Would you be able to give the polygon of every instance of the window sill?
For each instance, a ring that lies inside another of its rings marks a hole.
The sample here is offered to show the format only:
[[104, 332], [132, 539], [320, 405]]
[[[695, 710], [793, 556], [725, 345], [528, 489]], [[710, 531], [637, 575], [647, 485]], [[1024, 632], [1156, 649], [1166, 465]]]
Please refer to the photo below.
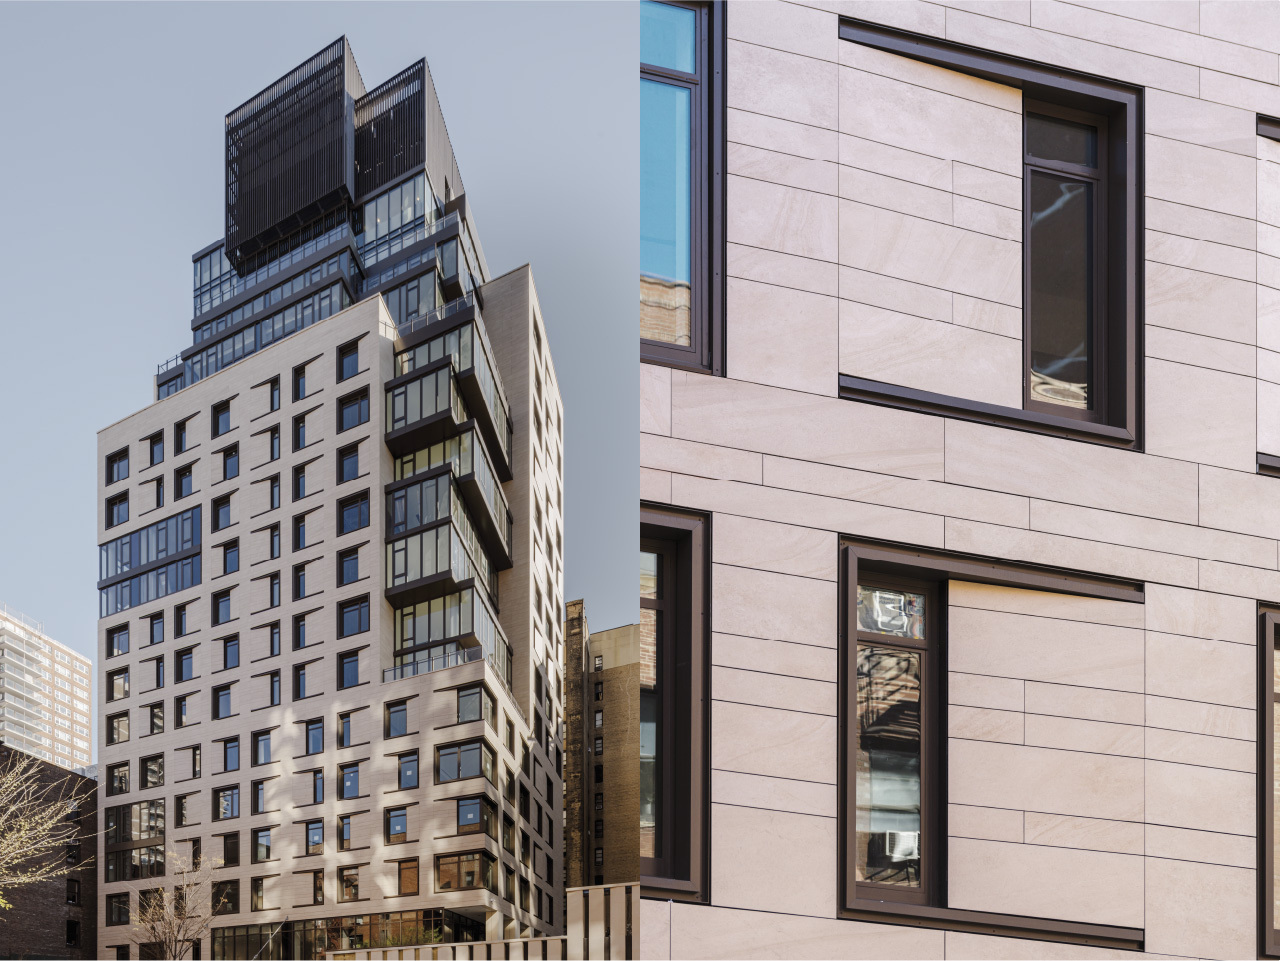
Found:
[[1121, 448], [1137, 449], [1135, 438], [1128, 429], [1034, 411], [989, 404], [932, 392], [898, 386], [841, 374], [839, 380], [839, 397], [845, 399], [979, 423]]
[[1119, 927], [945, 908], [918, 906], [871, 900], [854, 900], [849, 907], [839, 912], [842, 918], [874, 923], [889, 923], [1009, 937], [1010, 936], [1123, 950], [1143, 950], [1145, 934], [1143, 929]]
[[705, 903], [708, 901], [694, 882], [668, 878], [641, 875], [642, 897], [693, 903]]

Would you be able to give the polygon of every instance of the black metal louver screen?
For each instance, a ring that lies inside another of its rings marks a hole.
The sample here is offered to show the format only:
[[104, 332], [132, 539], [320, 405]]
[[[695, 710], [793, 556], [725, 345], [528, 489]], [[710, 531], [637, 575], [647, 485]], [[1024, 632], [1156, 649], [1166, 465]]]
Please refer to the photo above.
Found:
[[357, 197], [363, 197], [400, 176], [424, 165], [426, 157], [426, 84], [425, 61], [419, 61], [369, 93], [355, 104], [355, 189]]
[[226, 252], [233, 265], [240, 268], [249, 256], [302, 224], [351, 200], [351, 126], [348, 116], [348, 52], [345, 38], [341, 38], [226, 116]]

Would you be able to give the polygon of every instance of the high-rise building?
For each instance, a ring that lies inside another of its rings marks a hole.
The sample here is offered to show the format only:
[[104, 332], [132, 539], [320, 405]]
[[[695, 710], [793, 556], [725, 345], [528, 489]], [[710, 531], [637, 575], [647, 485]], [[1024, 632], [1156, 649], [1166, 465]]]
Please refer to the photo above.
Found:
[[135, 956], [129, 919], [141, 884], [165, 888], [165, 856], [217, 858], [218, 915], [201, 957], [313, 958], [335, 948], [433, 941], [479, 941], [554, 933], [562, 906], [562, 700], [563, 413], [545, 329], [529, 267], [490, 276], [425, 60], [367, 92], [344, 37], [227, 115], [226, 236], [194, 255], [193, 345], [159, 369], [155, 403], [99, 433], [100, 628], [103, 808], [101, 956]]
[[634, 883], [639, 880], [640, 833], [645, 823], [640, 806], [642, 778], [653, 770], [643, 764], [641, 700], [644, 654], [639, 623], [591, 633], [583, 600], [574, 600], [565, 605], [566, 683], [565, 849], [566, 883], [569, 887]]
[[90, 766], [92, 750], [91, 711], [92, 695], [92, 662], [88, 659], [48, 636], [40, 623], [0, 604], [0, 743], [69, 770]]

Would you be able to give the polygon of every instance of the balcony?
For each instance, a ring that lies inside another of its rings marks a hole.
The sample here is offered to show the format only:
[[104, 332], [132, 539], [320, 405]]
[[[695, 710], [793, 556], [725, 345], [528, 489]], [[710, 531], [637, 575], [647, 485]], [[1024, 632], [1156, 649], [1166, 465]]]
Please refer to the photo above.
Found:
[[418, 371], [395, 378], [386, 386], [386, 445], [397, 456], [410, 453], [439, 441], [457, 432], [459, 426], [469, 419], [467, 408], [459, 389], [453, 359], [447, 356]]
[[393, 605], [413, 603], [451, 593], [473, 584], [483, 589], [492, 601], [497, 597], [497, 572], [482, 549], [465, 510], [458, 503], [447, 521], [438, 521], [430, 526], [388, 539], [386, 544], [385, 595]]
[[427, 473], [447, 464], [452, 468], [477, 529], [486, 542], [496, 545], [495, 557], [509, 557], [512, 531], [512, 520], [507, 500], [478, 431], [470, 424], [464, 424], [459, 434], [397, 458], [395, 469], [396, 481], [385, 489], [389, 492], [400, 483]]
[[487, 659], [502, 682], [510, 689], [511, 653], [510, 646], [484, 593], [472, 585], [452, 594], [407, 604], [397, 604], [394, 617], [396, 664], [382, 673], [385, 682], [445, 669], [483, 659]]
[[406, 347], [396, 353], [396, 375], [403, 376], [449, 356], [454, 359], [459, 387], [482, 433], [502, 481], [511, 480], [511, 455], [512, 429], [508, 402], [473, 292], [423, 317], [399, 326], [398, 332]]
[[[481, 457], [467, 457], [469, 472], [462, 474], [462, 457], [453, 458], [427, 472], [387, 486], [385, 495], [387, 532], [392, 535], [453, 515], [457, 504], [462, 502], [485, 551], [498, 569], [509, 569], [512, 564], [510, 545], [511, 533], [511, 516], [501, 489], [494, 480], [484, 454], [483, 446], [475, 442]], [[468, 455], [473, 448], [467, 444]], [[474, 438], [473, 431], [466, 435]]]

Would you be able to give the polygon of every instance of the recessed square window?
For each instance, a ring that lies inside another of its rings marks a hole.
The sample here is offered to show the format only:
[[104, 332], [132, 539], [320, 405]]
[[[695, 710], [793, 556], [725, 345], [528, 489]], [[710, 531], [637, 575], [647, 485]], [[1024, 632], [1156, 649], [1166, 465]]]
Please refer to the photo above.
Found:
[[231, 495], [227, 494], [214, 500], [211, 506], [211, 530], [216, 532], [231, 526]]
[[339, 348], [338, 355], [338, 381], [346, 380], [356, 375], [359, 371], [359, 356], [357, 343], [352, 343]]
[[359, 554], [357, 548], [351, 548], [338, 553], [338, 585], [343, 586], [356, 582], [359, 578]]
[[109, 485], [128, 478], [129, 474], [129, 451], [127, 447], [108, 456], [106, 460], [106, 483]]
[[231, 408], [230, 401], [225, 401], [213, 406], [211, 413], [211, 436], [216, 438], [230, 431], [231, 427]]
[[357, 479], [359, 475], [359, 461], [358, 448], [356, 444], [342, 449], [338, 451], [339, 471], [338, 482], [341, 483]]
[[368, 422], [369, 418], [369, 396], [367, 388], [339, 400], [338, 423], [338, 432], [342, 432]]
[[127, 491], [107, 499], [106, 504], [106, 510], [105, 527], [110, 528], [125, 523], [129, 518], [129, 496]]

